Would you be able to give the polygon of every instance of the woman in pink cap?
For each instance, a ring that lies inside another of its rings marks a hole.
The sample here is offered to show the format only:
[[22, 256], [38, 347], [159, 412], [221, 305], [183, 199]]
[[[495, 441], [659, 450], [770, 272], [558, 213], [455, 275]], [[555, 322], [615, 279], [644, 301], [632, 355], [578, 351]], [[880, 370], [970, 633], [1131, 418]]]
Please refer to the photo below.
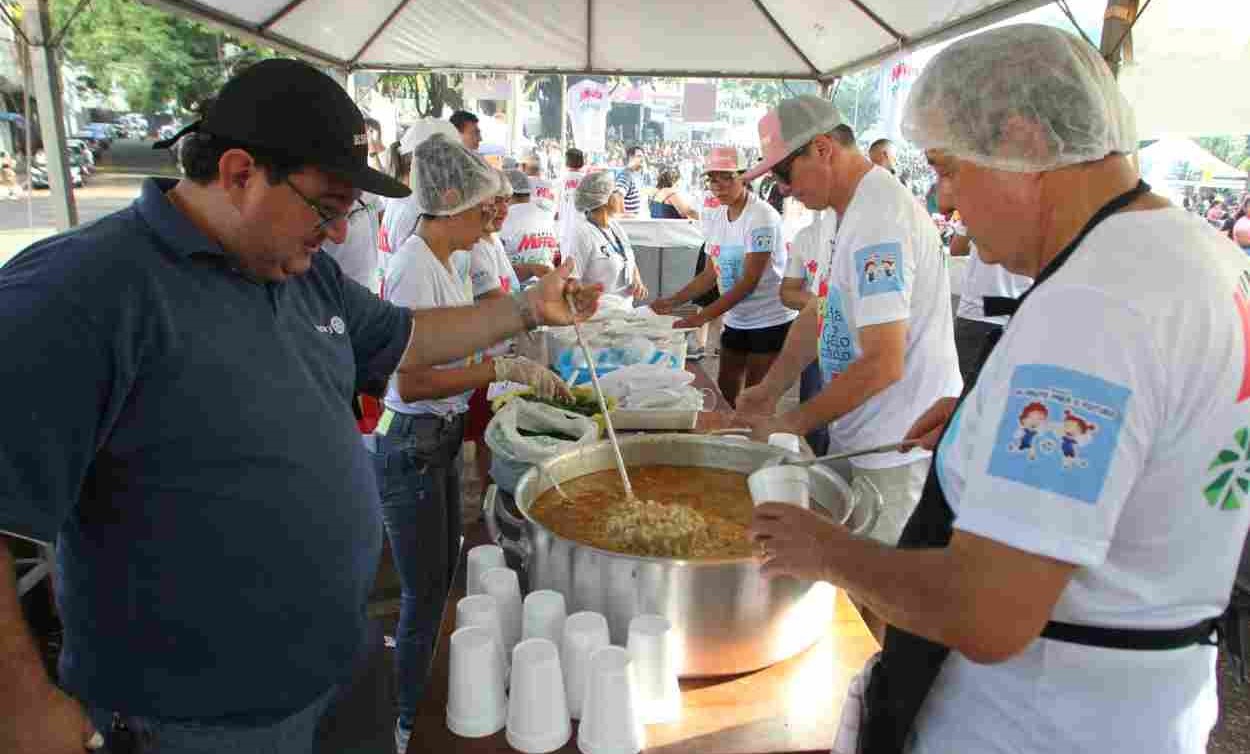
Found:
[[748, 166], [741, 151], [732, 147], [716, 147], [708, 155], [704, 163], [705, 183], [721, 205], [702, 214], [706, 253], [712, 262], [679, 292], [652, 305], [657, 312], [664, 313], [719, 286], [720, 298], [695, 315], [675, 323], [679, 327], [697, 327], [725, 315], [718, 385], [726, 398], [732, 405], [741, 391], [763, 379], [783, 345], [791, 323], [797, 315], [780, 302], [779, 291], [787, 260], [780, 215], [770, 205], [749, 191], [742, 177]]

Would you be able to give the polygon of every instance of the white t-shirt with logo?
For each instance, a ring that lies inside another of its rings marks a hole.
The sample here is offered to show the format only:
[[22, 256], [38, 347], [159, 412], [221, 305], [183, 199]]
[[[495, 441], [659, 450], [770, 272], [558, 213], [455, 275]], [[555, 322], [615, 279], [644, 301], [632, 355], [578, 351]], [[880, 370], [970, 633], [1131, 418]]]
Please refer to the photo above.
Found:
[[[368, 209], [354, 212], [349, 220], [347, 236], [341, 245], [326, 240], [322, 245], [322, 250], [337, 261], [343, 274], [376, 294], [379, 290], [381, 269], [378, 246], [382, 198], [373, 194], [363, 193], [360, 199]], [[359, 209], [358, 204], [351, 209]]]
[[567, 89], [569, 115], [576, 147], [584, 151], [601, 153], [606, 151], [606, 119], [611, 108], [610, 91], [609, 86], [588, 79], [584, 79]]
[[575, 203], [576, 190], [587, 173], [580, 171], [567, 171], [561, 179], [558, 192], [559, 196], [557, 227], [557, 238], [562, 248], [569, 244], [578, 224], [583, 218], [583, 213], [576, 210]]
[[836, 212], [829, 210], [820, 213], [816, 213], [810, 223], [798, 230], [790, 245], [784, 277], [802, 280], [806, 289], [810, 292], [815, 293], [823, 273], [823, 267], [828, 261], [828, 255], [820, 253], [825, 247], [822, 243], [822, 235], [826, 232], [823, 227], [824, 223], [829, 222], [836, 226]]
[[528, 177], [531, 193], [529, 202], [548, 214], [554, 216], [558, 207], [558, 190], [554, 182], [546, 179], [535, 177]]
[[512, 264], [517, 265], [526, 264], [554, 266], [555, 258], [560, 253], [560, 246], [555, 234], [555, 227], [552, 215], [544, 211], [532, 202], [511, 205], [499, 234], [505, 250]]
[[[474, 299], [495, 290], [501, 290], [505, 295], [520, 290], [520, 285], [511, 263], [497, 234], [492, 234], [489, 239], [480, 240], [470, 251], [470, 277]], [[485, 350], [484, 356], [499, 356], [510, 352], [512, 340], [508, 339]]]
[[755, 289], [724, 315], [725, 324], [736, 329], [760, 329], [779, 325], [793, 320], [798, 313], [783, 306], [779, 297], [780, 284], [786, 268], [787, 252], [783, 239], [780, 215], [769, 205], [754, 194], [748, 193], [745, 207], [737, 219], [731, 222], [728, 218], [728, 207], [720, 206], [705, 213], [701, 219], [709, 261], [715, 265], [721, 296], [727, 293], [742, 279], [747, 253], [766, 253], [770, 255], [770, 262]]
[[[470, 276], [471, 256], [468, 251], [455, 251], [449, 259], [451, 271], [439, 261], [420, 236], [414, 235], [395, 252], [388, 266], [385, 284], [385, 299], [393, 304], [414, 309], [426, 309], [472, 305], [474, 301]], [[401, 399], [398, 387], [398, 375], [391, 375], [384, 402], [386, 407], [399, 413], [414, 415], [453, 415], [467, 412], [470, 391], [444, 398], [424, 400], [406, 403]], [[476, 356], [433, 367], [437, 369], [462, 368], [478, 360]]]
[[[830, 424], [831, 447], [844, 450], [888, 444], [903, 438], [916, 419], [940, 398], [959, 395], [962, 385], [953, 335], [950, 287], [945, 257], [936, 228], [923, 208], [890, 172], [875, 166], [861, 181], [840, 223], [822, 224], [825, 250], [833, 249], [818, 289], [820, 330], [819, 361], [826, 384], [835, 384], [838, 376], [863, 354], [858, 333], [861, 328], [906, 320], [908, 328], [903, 378]], [[928, 451], [916, 450], [906, 454], [893, 452], [858, 457], [851, 462], [862, 468], [891, 468], [928, 457]]]
[[[985, 315], [983, 297], [987, 296], [1013, 298], [1018, 299], [1032, 286], [1032, 279], [1026, 276], [1013, 274], [1001, 265], [984, 263], [980, 258], [975, 243], [970, 243], [967, 267], [957, 312], [957, 317], [1004, 326], [1008, 320], [1006, 316], [990, 317]], [[966, 236], [966, 230], [962, 224], [956, 224], [955, 231], [958, 235]]]
[[[1052, 613], [1053, 620], [1105, 628], [1181, 628], [1220, 614], [1226, 606], [1250, 517], [1250, 260], [1200, 220], [1176, 208], [1115, 214], [1094, 229], [1066, 264], [1029, 296], [1010, 323], [937, 451], [936, 468], [959, 530], [1078, 566]], [[917, 721], [918, 752], [975, 751], [1202, 754], [1218, 713], [1214, 647], [1196, 646], [1166, 651], [1112, 650], [1038, 638], [1018, 655], [995, 665], [976, 665], [957, 653], [949, 655]]]
[[573, 245], [567, 251], [575, 261], [574, 273], [586, 284], [599, 284], [604, 286], [603, 294], [625, 298], [632, 298], [631, 290], [637, 265], [634, 251], [627, 235], [615, 221], [609, 221], [608, 228], [601, 228], [584, 218], [576, 229]]

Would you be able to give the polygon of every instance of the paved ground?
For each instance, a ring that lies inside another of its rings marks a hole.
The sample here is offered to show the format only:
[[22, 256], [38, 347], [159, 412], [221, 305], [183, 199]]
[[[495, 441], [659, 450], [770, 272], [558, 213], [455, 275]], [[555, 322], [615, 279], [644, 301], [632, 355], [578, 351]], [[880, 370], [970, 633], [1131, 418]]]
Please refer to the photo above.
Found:
[[[395, 694], [392, 676], [392, 650], [386, 648], [384, 637], [395, 633], [394, 603], [385, 598], [397, 595], [397, 583], [389, 557], [383, 559], [376, 604], [370, 633], [371, 655], [353, 684], [323, 723], [318, 752], [384, 754], [392, 751], [391, 732]], [[86, 223], [127, 205], [137, 196], [141, 179], [151, 174], [178, 175], [167, 153], [151, 150], [151, 142], [118, 141], [103, 157], [98, 171], [86, 188], [75, 190], [81, 220]], [[36, 191], [29, 207], [26, 201], [0, 201], [0, 264], [27, 245], [54, 232], [52, 207], [46, 191]], [[1250, 687], [1234, 684], [1226, 662], [1221, 659], [1220, 672], [1221, 714], [1209, 747], [1210, 754], [1245, 754], [1250, 751]], [[472, 446], [466, 446], [464, 517], [471, 520], [479, 516], [482, 485], [472, 463]], [[714, 378], [718, 367], [716, 339], [709, 344], [705, 367]], [[45, 636], [45, 650], [55, 650], [55, 633]], [[792, 391], [784, 401], [790, 405], [796, 398]], [[34, 215], [33, 228], [28, 222], [28, 211]]]
[[[179, 175], [167, 150], [152, 150], [150, 141], [119, 140], [101, 156], [96, 173], [89, 178], [85, 187], [73, 190], [81, 223], [88, 223], [128, 205], [137, 197], [142, 179], [150, 175]], [[47, 189], [36, 189], [31, 196], [16, 200], [0, 199], [0, 264], [30, 244], [55, 232], [55, 215], [52, 201]]]

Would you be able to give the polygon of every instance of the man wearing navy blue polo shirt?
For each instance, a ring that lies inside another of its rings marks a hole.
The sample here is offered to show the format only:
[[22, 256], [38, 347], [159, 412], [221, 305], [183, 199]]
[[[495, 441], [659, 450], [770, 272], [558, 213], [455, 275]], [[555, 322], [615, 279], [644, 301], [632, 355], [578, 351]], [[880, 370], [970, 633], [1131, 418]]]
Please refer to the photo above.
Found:
[[183, 181], [148, 180], [131, 208], [30, 247], [0, 271], [0, 338], [7, 351], [0, 380], [0, 533], [58, 545], [58, 599], [65, 630], [58, 689], [47, 679], [18, 607], [7, 542], [0, 538], [0, 750], [8, 754], [68, 754], [105, 746], [116, 752], [309, 752], [318, 718], [361, 652], [365, 602], [378, 560], [382, 531], [375, 479], [348, 404], [358, 386], [396, 371], [454, 360], [541, 322], [571, 322], [564, 294], [575, 294], [579, 316], [594, 310], [597, 291], [579, 288], [562, 268], [526, 294], [469, 307], [412, 313], [383, 302], [344, 276], [320, 244], [345, 240], [348, 216], [362, 191], [402, 197], [409, 189], [368, 167], [365, 120], [341, 88], [318, 70], [291, 60], [258, 63], [227, 83], [203, 121], [184, 130]]

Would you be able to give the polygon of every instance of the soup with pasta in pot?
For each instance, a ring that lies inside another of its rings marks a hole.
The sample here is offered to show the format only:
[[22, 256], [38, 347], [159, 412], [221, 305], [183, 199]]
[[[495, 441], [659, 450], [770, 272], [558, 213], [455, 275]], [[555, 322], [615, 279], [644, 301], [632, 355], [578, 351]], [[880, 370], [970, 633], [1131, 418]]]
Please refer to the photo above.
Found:
[[531, 516], [559, 536], [605, 550], [632, 555], [701, 559], [748, 557], [754, 553], [747, 532], [754, 509], [744, 473], [709, 468], [681, 466], [650, 465], [628, 469], [636, 500], [627, 501], [616, 469], [595, 472], [560, 484], [567, 498], [554, 488], [543, 493], [528, 510]]

